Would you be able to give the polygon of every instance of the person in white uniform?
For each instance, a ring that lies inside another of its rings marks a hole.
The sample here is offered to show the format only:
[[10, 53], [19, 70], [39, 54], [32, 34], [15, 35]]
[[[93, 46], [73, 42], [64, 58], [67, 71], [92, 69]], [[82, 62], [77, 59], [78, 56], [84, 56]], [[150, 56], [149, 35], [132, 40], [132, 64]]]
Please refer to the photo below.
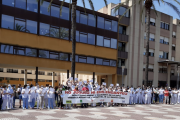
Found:
[[24, 85], [24, 89], [23, 87], [21, 94], [22, 92], [23, 105], [23, 111], [25, 108], [28, 109], [28, 94], [30, 93], [28, 87], [27, 89], [27, 85]]
[[7, 94], [7, 109], [13, 109], [13, 96], [14, 92], [13, 89], [12, 89], [10, 84], [8, 85]]
[[133, 104], [133, 97], [134, 91], [133, 87], [131, 87], [128, 92], [130, 93], [129, 102], [129, 104]]
[[48, 109], [53, 109], [54, 108], [53, 101], [53, 95], [55, 91], [54, 90], [51, 85], [50, 87], [49, 85], [49, 88], [47, 92], [48, 98]]
[[163, 103], [164, 95], [164, 89], [161, 87], [159, 90], [159, 103], [163, 104], [161, 103]]
[[2, 99], [3, 101], [1, 110], [5, 110], [7, 105], [7, 93], [8, 95], [6, 88], [6, 86], [3, 86], [2, 93]]
[[136, 104], [136, 97], [137, 91], [136, 93], [136, 88], [134, 88], [133, 93], [133, 104]]
[[174, 94], [174, 104], [177, 104], [178, 92], [178, 91], [175, 87], [173, 92]]
[[49, 88], [47, 83], [46, 88], [44, 88], [45, 92], [44, 97], [44, 103], [46, 108], [48, 108], [48, 99], [47, 92]]
[[178, 94], [178, 105], [180, 102], [180, 89], [179, 87]]

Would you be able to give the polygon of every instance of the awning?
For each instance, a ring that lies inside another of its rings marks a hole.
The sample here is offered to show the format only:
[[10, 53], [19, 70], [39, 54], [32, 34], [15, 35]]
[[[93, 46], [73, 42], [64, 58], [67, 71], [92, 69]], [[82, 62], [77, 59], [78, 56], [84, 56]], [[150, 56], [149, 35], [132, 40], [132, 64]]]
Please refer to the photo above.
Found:
[[158, 61], [158, 63], [165, 63], [170, 65], [171, 64], [178, 64], [176, 65], [180, 66], [180, 62], [168, 60], [163, 60], [165, 61]]

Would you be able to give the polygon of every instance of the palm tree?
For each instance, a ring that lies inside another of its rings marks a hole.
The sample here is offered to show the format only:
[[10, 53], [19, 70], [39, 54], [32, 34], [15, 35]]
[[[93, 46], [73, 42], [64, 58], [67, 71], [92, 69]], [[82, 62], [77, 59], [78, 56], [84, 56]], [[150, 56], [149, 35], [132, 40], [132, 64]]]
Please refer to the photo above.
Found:
[[[76, 42], [76, 10], [77, 2], [78, 0], [70, 0], [69, 5], [69, 11], [71, 6], [72, 6], [72, 22], [71, 26], [72, 32], [71, 30], [72, 35], [71, 33], [72, 37], [72, 55], [71, 70], [71, 78], [72, 76], [74, 79], [75, 74], [75, 58]], [[94, 8], [92, 0], [88, 0], [89, 3], [92, 10], [94, 11]], [[64, 0], [61, 1], [60, 14], [61, 14], [63, 3], [66, 1]], [[84, 8], [86, 14], [85, 4], [85, 0], [82, 0], [82, 1]], [[53, 1], [54, 0], [51, 0], [50, 4], [49, 5], [48, 10], [49, 10]], [[107, 8], [107, 0], [104, 0], [106, 6]], [[41, 4], [43, 4], [44, 0], [41, 0]], [[36, 0], [38, 1], [40, 0]], [[72, 3], [70, 2], [72, 1]]]
[[[179, 16], [180, 18], [180, 12], [177, 6], [176, 6], [170, 2], [168, 2], [164, 0], [136, 0], [134, 4], [128, 7], [128, 8], [124, 13], [119, 19], [120, 22], [121, 19], [129, 10], [131, 8], [137, 4], [141, 5], [142, 3], [143, 2], [144, 2], [142, 11], [141, 12], [141, 18], [142, 16], [145, 8], [146, 12], [146, 36], [147, 40], [146, 47], [146, 60], [147, 58], [146, 62], [145, 77], [145, 84], [147, 87], [148, 83], [148, 74], [149, 58], [149, 46], [150, 30], [150, 16], [151, 8], [153, 9], [157, 16], [157, 12], [155, 7], [155, 3], [156, 1], [159, 5], [160, 6], [161, 4], [165, 4], [167, 5], [175, 11]], [[114, 10], [114, 14], [118, 9], [119, 11], [119, 8], [125, 4], [128, 4], [130, 0], [125, 0], [125, 1], [121, 3], [117, 6], [116, 7]], [[176, 5], [180, 5], [180, 2], [176, 0], [172, 0], [178, 4]]]

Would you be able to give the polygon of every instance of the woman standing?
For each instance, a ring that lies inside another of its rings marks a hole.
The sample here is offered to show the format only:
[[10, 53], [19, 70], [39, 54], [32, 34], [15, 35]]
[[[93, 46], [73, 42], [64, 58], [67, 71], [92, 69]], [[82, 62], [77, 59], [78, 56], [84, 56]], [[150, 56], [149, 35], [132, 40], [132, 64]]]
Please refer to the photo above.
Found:
[[[164, 93], [165, 99], [164, 104], [165, 104], [169, 104], [169, 92], [165, 86], [165, 90]], [[168, 103], [166, 103], [166, 102], [167, 102]]]
[[155, 100], [155, 105], [157, 103], [159, 92], [158, 93], [158, 88], [156, 88], [152, 91], [154, 92]]
[[22, 92], [23, 106], [23, 111], [25, 108], [28, 109], [28, 95], [30, 92], [28, 88], [27, 89], [27, 85], [24, 85], [24, 89], [23, 87]]
[[6, 86], [3, 86], [2, 95], [2, 99], [3, 101], [1, 110], [5, 110], [6, 109], [7, 101], [7, 93]]

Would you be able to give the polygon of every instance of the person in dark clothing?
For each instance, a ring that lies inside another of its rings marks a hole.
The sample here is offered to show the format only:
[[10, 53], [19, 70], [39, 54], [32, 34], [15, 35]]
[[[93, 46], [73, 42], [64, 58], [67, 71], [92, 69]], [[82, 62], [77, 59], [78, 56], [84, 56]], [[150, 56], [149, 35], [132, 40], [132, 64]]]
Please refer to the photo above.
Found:
[[[169, 94], [169, 105], [171, 102], [171, 94]], [[173, 92], [172, 91], [170, 87], [169, 88], [169, 93]]]

